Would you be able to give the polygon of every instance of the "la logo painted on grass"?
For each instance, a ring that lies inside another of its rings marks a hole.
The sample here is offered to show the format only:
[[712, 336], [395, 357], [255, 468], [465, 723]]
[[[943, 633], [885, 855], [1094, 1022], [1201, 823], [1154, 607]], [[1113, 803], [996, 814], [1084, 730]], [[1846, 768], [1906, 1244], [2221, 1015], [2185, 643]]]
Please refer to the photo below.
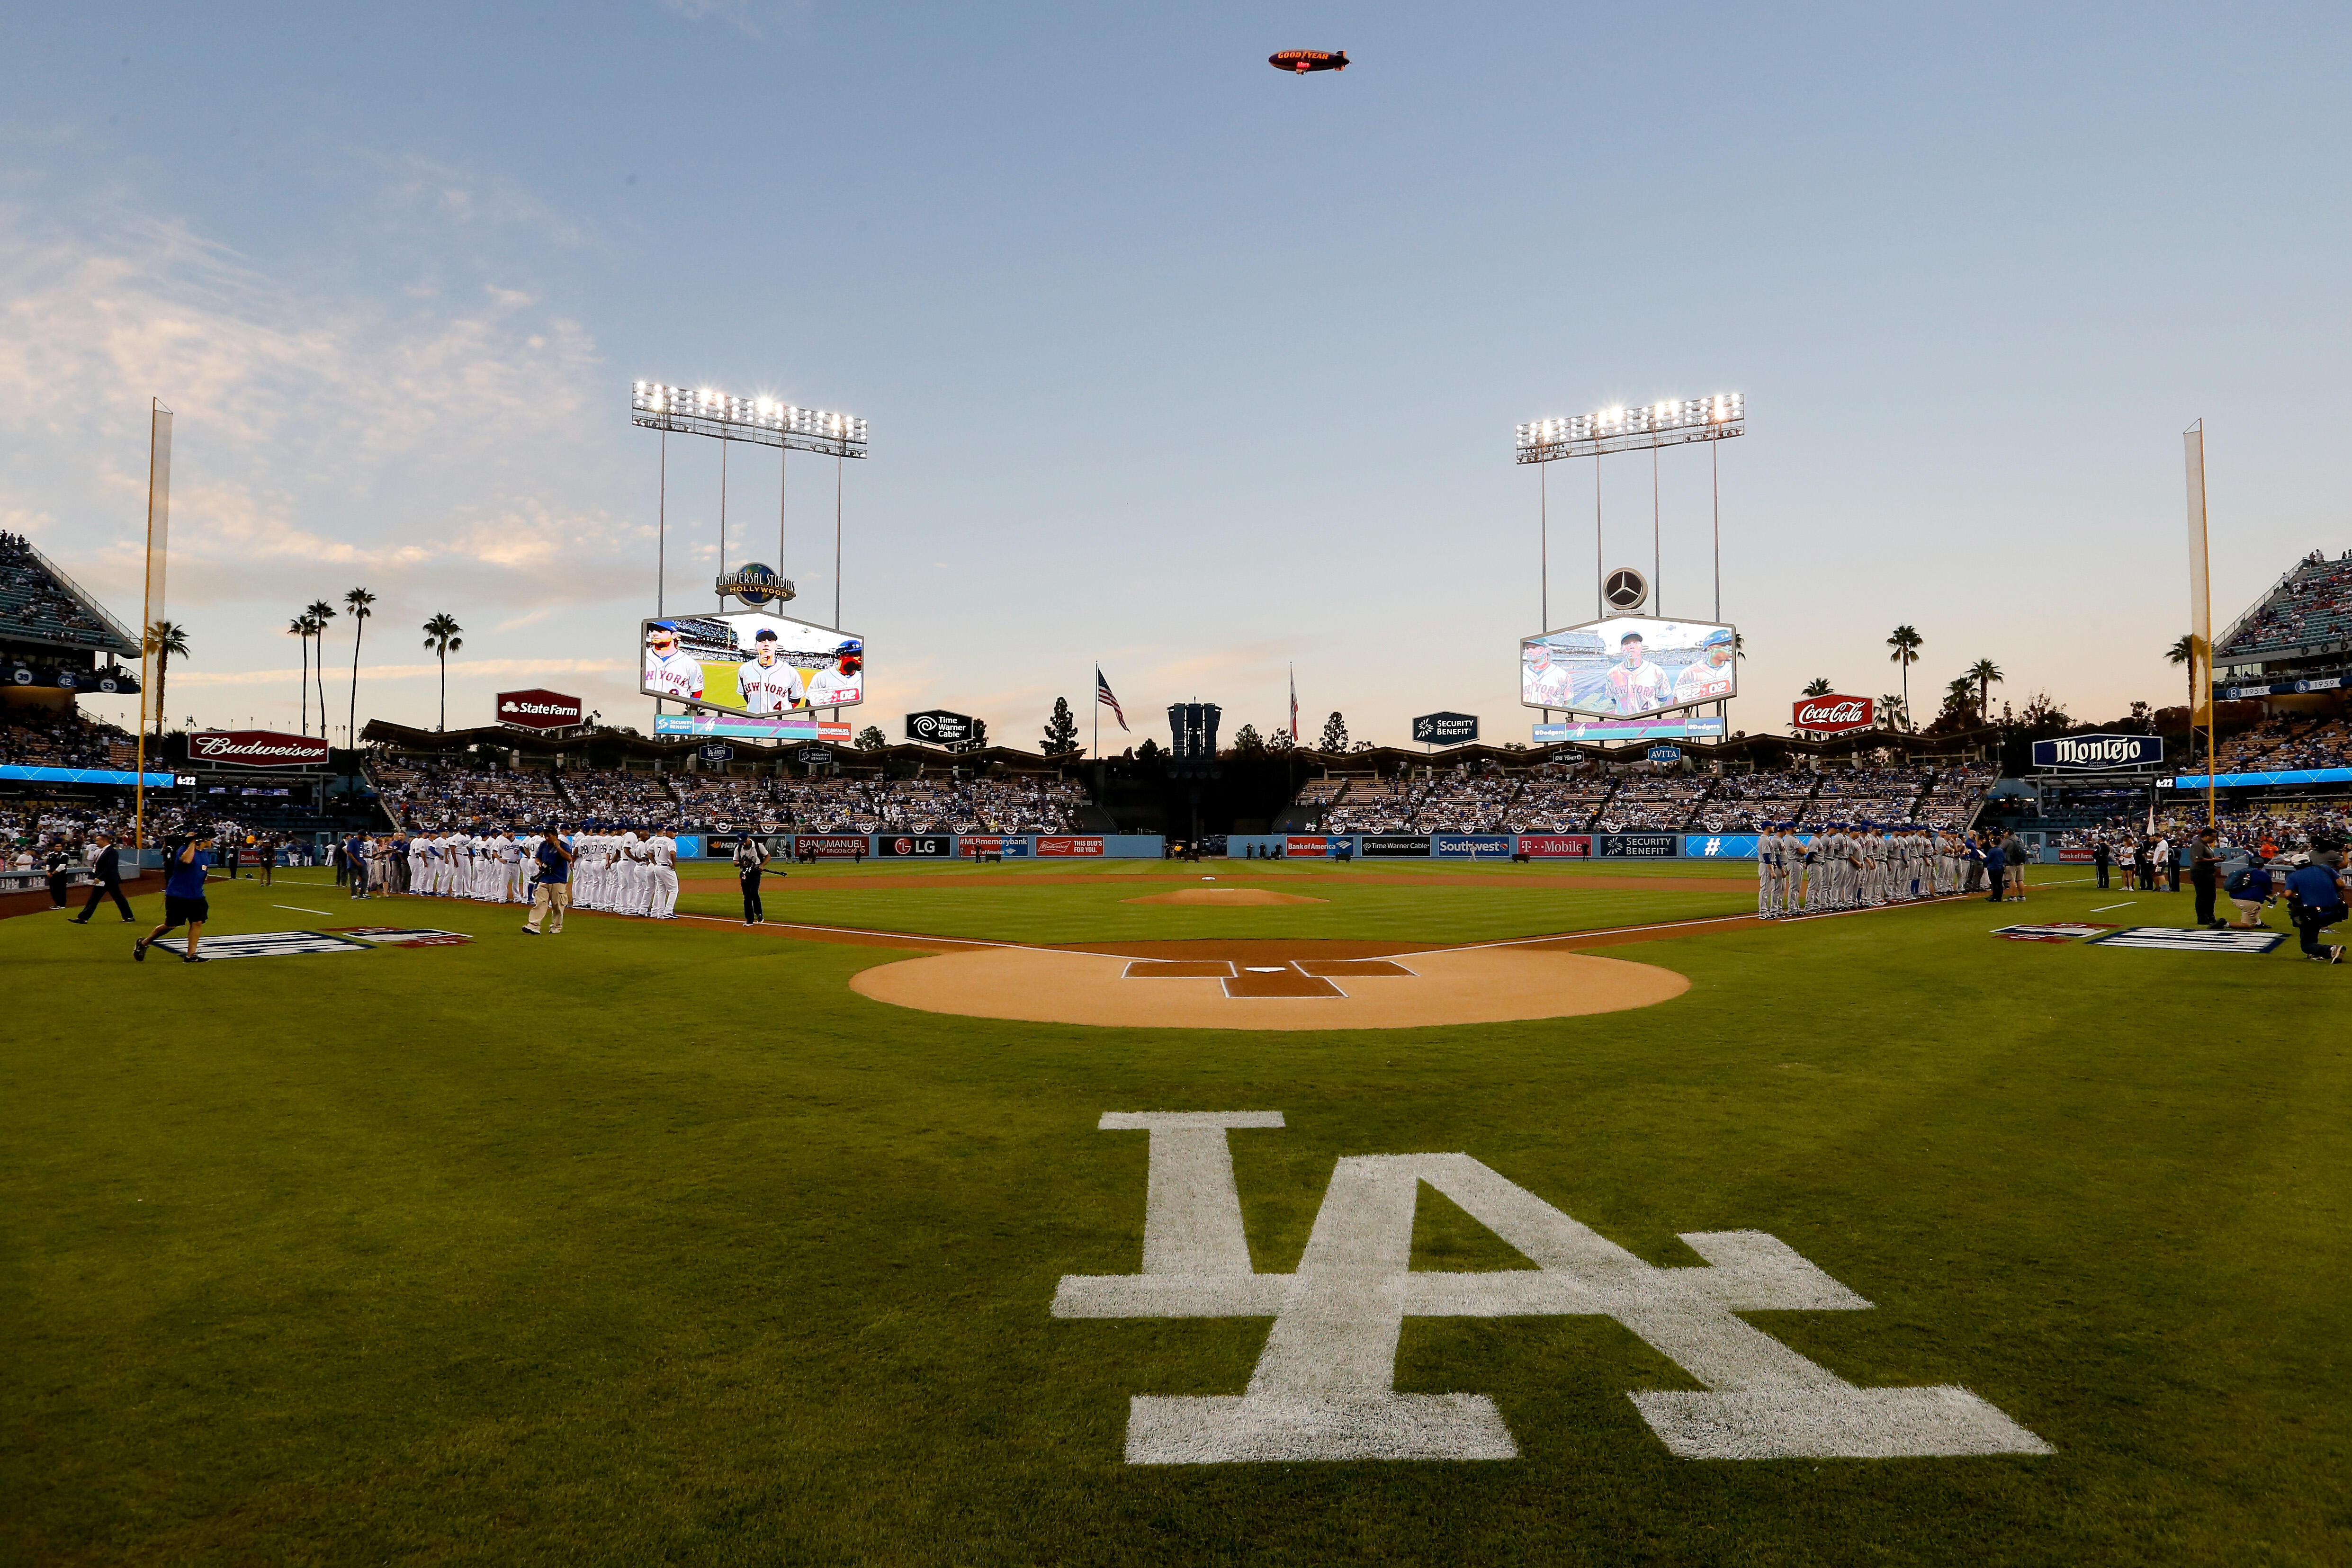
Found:
[[[2051, 1453], [2050, 1447], [1986, 1401], [1956, 1386], [1864, 1387], [1851, 1385], [1736, 1315], [1746, 1311], [1856, 1311], [1871, 1306], [1770, 1235], [1746, 1230], [1683, 1235], [1707, 1266], [1658, 1269], [1628, 1252], [1464, 1153], [1346, 1156], [1338, 1160], [1297, 1270], [1288, 1275], [1253, 1272], [1228, 1143], [1229, 1129], [1284, 1127], [1281, 1112], [1105, 1113], [1100, 1130], [1147, 1132], [1150, 1142], [1142, 1270], [1133, 1275], [1063, 1277], [1051, 1309], [1056, 1318], [1274, 1317], [1274, 1328], [1243, 1395], [1131, 1398], [1125, 1457], [1133, 1464], [1517, 1458], [1520, 1448], [1488, 1396], [1399, 1394], [1393, 1387], [1395, 1354], [1405, 1316], [1610, 1315], [1684, 1368], [1706, 1392], [1633, 1391], [1629, 1398], [1669, 1450], [1683, 1458], [1885, 1458]], [[1409, 1257], [1418, 1189], [1424, 1181], [1538, 1266], [1532, 1270], [1454, 1273], [1412, 1271]]]

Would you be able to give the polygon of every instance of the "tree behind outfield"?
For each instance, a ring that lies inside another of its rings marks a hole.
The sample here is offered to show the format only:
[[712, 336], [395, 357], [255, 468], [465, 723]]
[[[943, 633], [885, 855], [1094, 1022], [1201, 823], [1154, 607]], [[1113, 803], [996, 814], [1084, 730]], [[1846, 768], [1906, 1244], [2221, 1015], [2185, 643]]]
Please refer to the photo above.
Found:
[[1335, 710], [1328, 716], [1318, 744], [1318, 749], [1328, 754], [1340, 753], [1349, 749], [1349, 735], [1341, 713]]
[[1076, 723], [1066, 697], [1056, 697], [1049, 722], [1044, 727], [1043, 754], [1048, 757], [1068, 756], [1080, 750]]
[[1245, 723], [1234, 737], [1234, 750], [1238, 755], [1255, 755], [1265, 751], [1265, 744], [1254, 726]]
[[856, 736], [856, 745], [858, 749], [869, 751], [884, 749], [889, 744], [887, 735], [877, 727], [869, 725]]

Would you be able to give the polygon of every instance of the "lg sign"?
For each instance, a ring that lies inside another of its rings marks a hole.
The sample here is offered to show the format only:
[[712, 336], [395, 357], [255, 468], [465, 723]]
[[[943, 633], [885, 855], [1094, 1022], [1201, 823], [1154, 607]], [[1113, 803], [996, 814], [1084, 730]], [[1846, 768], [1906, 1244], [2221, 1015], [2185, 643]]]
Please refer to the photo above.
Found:
[[266, 731], [199, 732], [188, 737], [190, 760], [228, 767], [262, 768], [306, 767], [325, 764], [330, 760], [330, 747], [324, 739]]
[[579, 726], [583, 721], [583, 705], [579, 697], [541, 689], [500, 693], [495, 701], [499, 723], [530, 729], [552, 729]]
[[1799, 730], [1832, 733], [1874, 727], [1875, 720], [1874, 699], [1830, 694], [1799, 700], [1793, 706], [1792, 727]]

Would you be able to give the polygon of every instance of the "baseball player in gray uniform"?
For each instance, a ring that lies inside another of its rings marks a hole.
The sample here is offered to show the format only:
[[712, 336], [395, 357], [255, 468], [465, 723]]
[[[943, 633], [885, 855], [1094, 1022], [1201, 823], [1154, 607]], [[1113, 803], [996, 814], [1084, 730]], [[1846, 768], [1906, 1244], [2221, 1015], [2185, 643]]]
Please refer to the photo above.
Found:
[[1756, 841], [1759, 917], [1765, 919], [1776, 918], [1778, 913], [1780, 841], [1775, 829], [1768, 824]]

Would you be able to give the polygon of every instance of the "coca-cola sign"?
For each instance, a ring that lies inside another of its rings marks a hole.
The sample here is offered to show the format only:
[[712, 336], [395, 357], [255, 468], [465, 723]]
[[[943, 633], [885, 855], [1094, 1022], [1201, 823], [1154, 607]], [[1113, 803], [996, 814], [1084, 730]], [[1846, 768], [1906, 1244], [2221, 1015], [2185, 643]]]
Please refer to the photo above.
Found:
[[315, 767], [330, 762], [330, 747], [325, 739], [260, 730], [199, 732], [188, 737], [188, 751], [191, 761], [218, 767], [236, 767], [262, 768]]
[[539, 730], [571, 727], [582, 724], [583, 709], [580, 697], [540, 689], [499, 693], [496, 701], [496, 716], [499, 723], [512, 727]]
[[1792, 728], [1803, 731], [1833, 733], [1874, 727], [1875, 720], [1875, 699], [1829, 694], [1798, 700], [1793, 706]]

